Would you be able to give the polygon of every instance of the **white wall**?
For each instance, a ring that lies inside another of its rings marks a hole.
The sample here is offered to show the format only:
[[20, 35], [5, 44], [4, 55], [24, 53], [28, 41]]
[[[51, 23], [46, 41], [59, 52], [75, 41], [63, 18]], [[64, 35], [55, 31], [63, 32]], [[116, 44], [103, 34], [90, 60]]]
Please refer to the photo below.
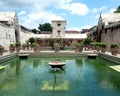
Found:
[[33, 37], [33, 33], [31, 33], [28, 31], [20, 30], [20, 38], [21, 44], [26, 43], [26, 39], [27, 40], [31, 37]]
[[[15, 27], [11, 26], [10, 27], [1, 23], [0, 24], [0, 45], [2, 45], [6, 51], [9, 51], [9, 45], [12, 43], [16, 43], [15, 32], [14, 28]], [[20, 40], [21, 44], [26, 43], [26, 39], [27, 40], [31, 37], [33, 37], [33, 33], [28, 32], [20, 30], [19, 33], [20, 31]]]
[[1, 45], [6, 49], [4, 50], [9, 50], [9, 47], [10, 43], [15, 43], [15, 31], [13, 27], [11, 26], [3, 25], [5, 24], [0, 23], [0, 45]]

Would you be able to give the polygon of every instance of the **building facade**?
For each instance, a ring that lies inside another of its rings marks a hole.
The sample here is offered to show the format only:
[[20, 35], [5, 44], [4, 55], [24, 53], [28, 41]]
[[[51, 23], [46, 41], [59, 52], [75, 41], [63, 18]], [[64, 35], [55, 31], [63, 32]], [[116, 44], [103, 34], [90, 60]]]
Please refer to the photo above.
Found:
[[[103, 42], [107, 44], [107, 50], [110, 51], [110, 45], [113, 43], [119, 44], [118, 45], [120, 48], [120, 13], [107, 13], [105, 14], [100, 14], [98, 22], [98, 25], [90, 31], [89, 30], [89, 35], [96, 43], [96, 41], [99, 42]], [[120, 50], [119, 51], [120, 53]]]
[[21, 44], [25, 42], [30, 36], [31, 38], [31, 34], [30, 33], [25, 31], [26, 30], [22, 30], [22, 28], [19, 24], [16, 12], [0, 12], [0, 45], [1, 45], [3, 46], [5, 51], [9, 51], [9, 45], [13, 43], [20, 42]]
[[[53, 20], [52, 23], [53, 31], [46, 34], [34, 34], [34, 39], [35, 37], [37, 41], [41, 47], [54, 47], [55, 42], [56, 43], [59, 43], [61, 47], [61, 49], [67, 47], [76, 47], [76, 45], [77, 43], [82, 41], [86, 38], [87, 38], [86, 32], [85, 34], [81, 34], [80, 32], [76, 31], [70, 31], [72, 30], [68, 31], [68, 29], [66, 32], [66, 20]], [[41, 33], [43, 33], [42, 31]]]

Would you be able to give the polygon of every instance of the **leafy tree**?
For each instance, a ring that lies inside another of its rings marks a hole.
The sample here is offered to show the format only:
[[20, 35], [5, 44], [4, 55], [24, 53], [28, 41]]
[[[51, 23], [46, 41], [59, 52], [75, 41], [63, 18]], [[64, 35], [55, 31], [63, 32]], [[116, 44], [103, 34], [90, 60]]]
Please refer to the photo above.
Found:
[[119, 5], [116, 10], [116, 11], [113, 12], [115, 13], [120, 13], [120, 5]]
[[30, 30], [35, 34], [40, 34], [40, 31], [39, 31], [35, 29]]
[[39, 24], [38, 30], [39, 29], [41, 31], [52, 31], [52, 27], [50, 23], [47, 23], [43, 24]]
[[86, 38], [84, 41], [85, 46], [86, 45], [90, 45], [90, 44], [92, 41], [92, 39], [90, 38]]
[[35, 42], [35, 40], [32, 36], [31, 38], [30, 36], [29, 41], [31, 44]]

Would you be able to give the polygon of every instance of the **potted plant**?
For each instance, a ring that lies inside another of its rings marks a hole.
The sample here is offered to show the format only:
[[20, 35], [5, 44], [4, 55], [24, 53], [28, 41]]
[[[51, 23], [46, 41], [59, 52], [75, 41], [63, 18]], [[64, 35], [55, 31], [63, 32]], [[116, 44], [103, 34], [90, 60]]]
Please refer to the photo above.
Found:
[[28, 51], [29, 49], [29, 40], [26, 40], [26, 47]]
[[79, 42], [81, 43], [76, 44], [76, 52], [82, 52], [83, 48], [83, 42]]
[[26, 44], [24, 42], [22, 45], [22, 49], [25, 50], [26, 46]]
[[90, 43], [92, 51], [93, 50], [95, 50], [95, 47], [96, 43]]
[[100, 52], [101, 48], [100, 47], [100, 42], [96, 42], [95, 45], [95, 49], [98, 51], [96, 52]]
[[3, 55], [4, 49], [4, 48], [1, 44], [0, 46], [0, 55]]
[[116, 44], [111, 44], [110, 46], [111, 50], [111, 54], [116, 56], [118, 54], [119, 46]]
[[32, 42], [32, 46], [33, 48], [35, 53], [39, 51], [39, 47], [38, 43], [34, 42], [33, 44]]
[[55, 52], [59, 52], [60, 50], [60, 44], [58, 43], [56, 43], [54, 44]]
[[89, 50], [90, 48], [90, 44], [92, 41], [92, 39], [90, 38], [86, 38], [84, 41], [85, 48], [86, 46]]
[[20, 42], [16, 42], [15, 44], [16, 50], [18, 53], [20, 51], [21, 47], [21, 43]]
[[101, 51], [103, 53], [105, 53], [107, 46], [107, 44], [105, 43], [100, 43]]
[[10, 53], [14, 53], [15, 49], [15, 44], [13, 44], [11, 43], [9, 47], [9, 49]]
[[32, 49], [32, 45], [35, 41], [34, 37], [30, 37], [29, 40], [31, 49]]

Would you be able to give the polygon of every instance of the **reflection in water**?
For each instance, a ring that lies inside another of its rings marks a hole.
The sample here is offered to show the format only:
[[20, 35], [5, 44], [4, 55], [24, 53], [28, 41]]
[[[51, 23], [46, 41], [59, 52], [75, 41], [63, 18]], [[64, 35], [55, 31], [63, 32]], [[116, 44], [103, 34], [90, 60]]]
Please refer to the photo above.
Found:
[[56, 79], [56, 74], [54, 74], [54, 78], [53, 82], [54, 80], [53, 85], [53, 91], [55, 91], [55, 85], [58, 83], [56, 81], [57, 77]]
[[39, 59], [34, 59], [33, 62], [33, 68], [38, 68], [39, 64], [41, 64], [41, 60]]
[[[98, 58], [94, 60], [89, 59], [80, 57], [81, 58], [66, 58], [62, 59], [59, 60], [66, 60], [67, 62], [65, 67], [65, 71], [50, 71], [49, 73], [50, 67], [47, 63], [55, 58], [31, 58], [26, 60], [22, 60], [16, 59], [13, 62], [12, 60], [2, 65], [8, 66], [5, 69], [0, 71], [0, 96], [17, 96], [25, 96], [27, 93], [27, 96], [34, 96], [32, 95], [39, 96], [120, 96], [120, 73], [117, 72], [109, 68], [109, 65], [115, 65], [108, 61], [103, 60]], [[34, 63], [33, 65], [33, 61], [34, 59]], [[15, 76], [18, 75], [20, 76]]]
[[63, 73], [64, 72], [60, 72], [56, 71], [58, 72], [54, 72], [50, 74], [53, 75], [53, 79], [47, 81], [43, 81], [42, 84], [41, 90], [48, 91], [54, 91], [52, 92], [59, 91], [65, 91], [69, 90], [69, 84], [68, 80], [66, 80], [62, 77]]
[[21, 61], [22, 60], [18, 59], [16, 61], [16, 75], [19, 75], [20, 73], [21, 65]]
[[0, 70], [0, 74], [2, 74], [5, 70], [5, 68], [1, 69]]
[[82, 67], [83, 62], [81, 61], [84, 59], [77, 59], [79, 58], [75, 59], [76, 64], [81, 67]]
[[97, 60], [86, 59], [86, 63], [87, 63], [93, 67], [95, 72], [94, 72], [96, 75], [96, 80], [97, 80], [100, 87], [104, 89], [116, 89], [116, 87], [119, 91], [120, 89], [120, 82], [119, 84], [120, 78], [117, 77], [120, 76], [119, 72], [117, 72], [109, 68], [109, 66], [114, 64], [114, 63], [104, 60], [100, 58], [95, 59]]

